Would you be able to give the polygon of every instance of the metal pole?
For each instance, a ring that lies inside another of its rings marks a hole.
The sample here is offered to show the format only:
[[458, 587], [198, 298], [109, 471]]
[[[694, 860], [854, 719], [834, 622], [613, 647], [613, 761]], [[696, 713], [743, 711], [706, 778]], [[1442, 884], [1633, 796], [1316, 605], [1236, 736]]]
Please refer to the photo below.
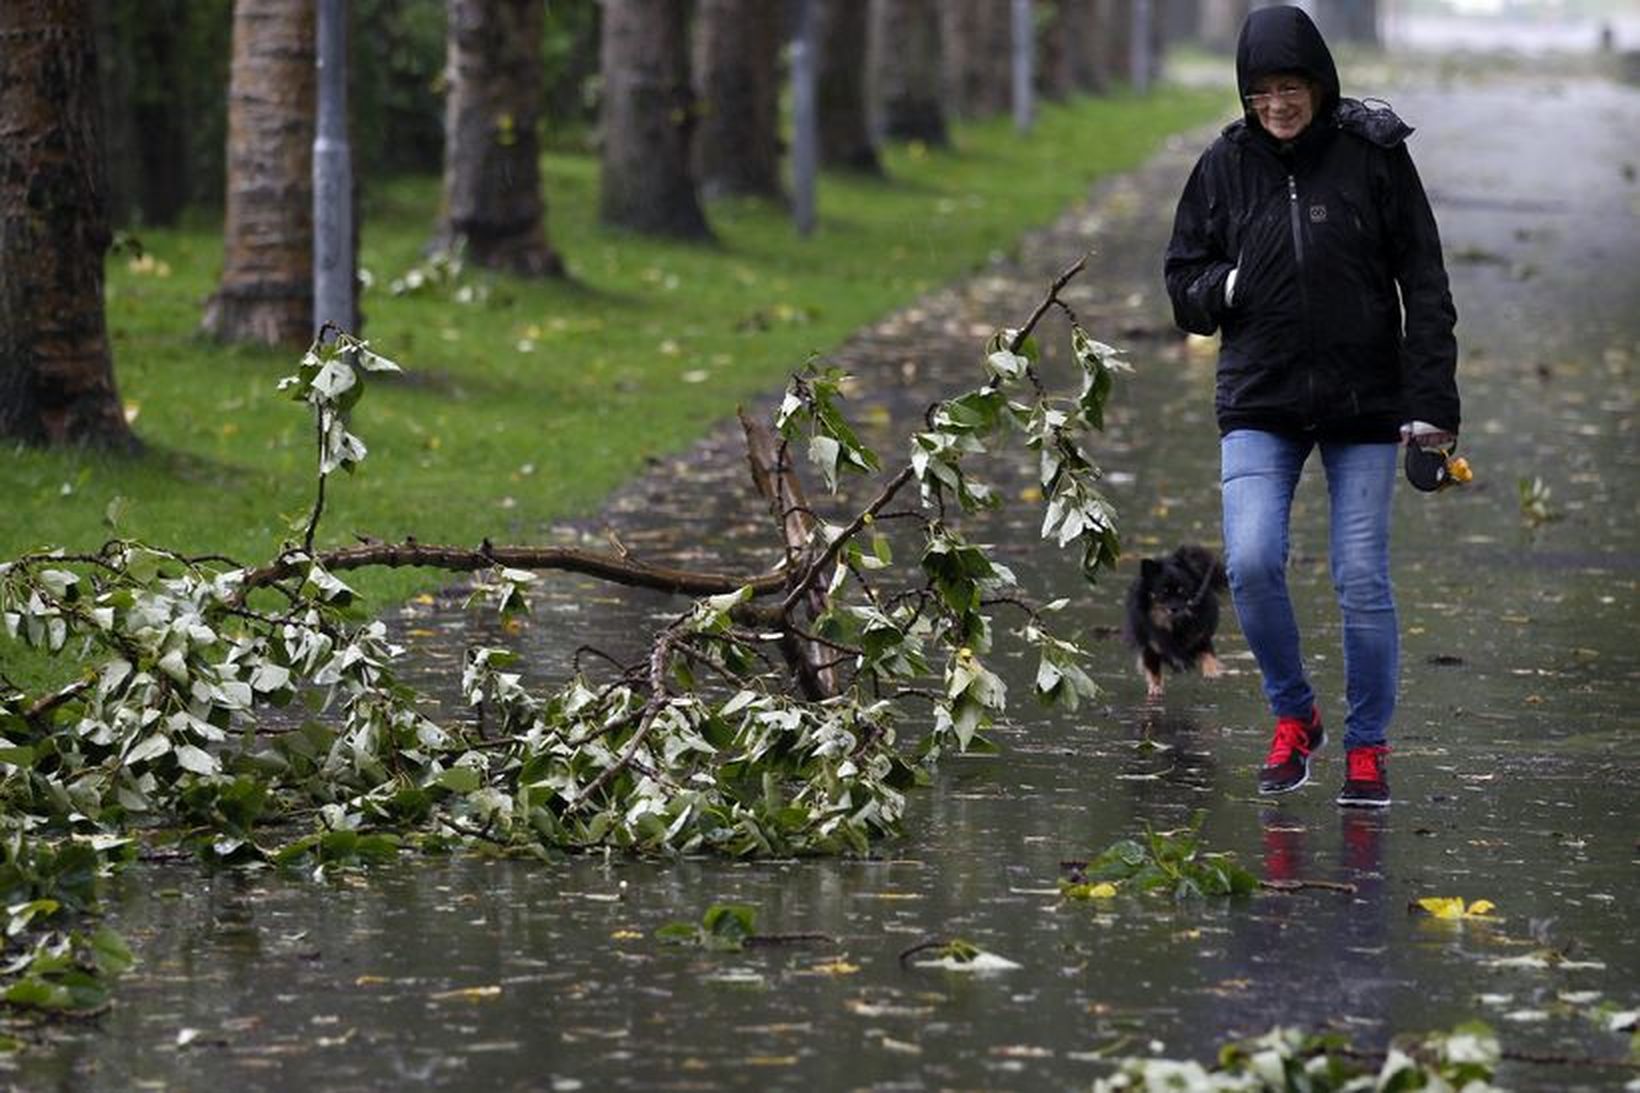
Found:
[[355, 325], [352, 178], [347, 123], [347, 0], [319, 0], [317, 29], [318, 105], [313, 161], [314, 227], [314, 327], [317, 332], [328, 322], [349, 330]]
[[1029, 132], [1033, 124], [1034, 106], [1033, 100], [1035, 36], [1034, 17], [1032, 0], [1012, 0], [1011, 11], [1012, 47], [1012, 95], [1015, 129], [1023, 134]]
[[1130, 75], [1133, 90], [1142, 94], [1150, 88], [1152, 62], [1152, 22], [1153, 14], [1151, 0], [1133, 0], [1130, 48]]
[[791, 55], [792, 75], [793, 133], [792, 157], [794, 222], [799, 235], [806, 237], [814, 231], [816, 220], [815, 188], [818, 158], [817, 61], [815, 53], [814, 0], [798, 0], [795, 32]]

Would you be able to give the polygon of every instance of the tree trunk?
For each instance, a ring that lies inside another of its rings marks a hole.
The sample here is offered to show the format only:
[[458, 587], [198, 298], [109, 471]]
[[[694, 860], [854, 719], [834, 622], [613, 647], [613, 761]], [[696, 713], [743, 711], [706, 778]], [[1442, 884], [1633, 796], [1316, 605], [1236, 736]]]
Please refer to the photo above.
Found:
[[1101, 18], [1101, 0], [1057, 0], [1055, 13], [1051, 23], [1060, 42], [1063, 58], [1059, 63], [1064, 69], [1063, 79], [1071, 91], [1086, 94], [1101, 94], [1108, 88], [1109, 78]]
[[818, 43], [819, 85], [819, 154], [823, 166], [879, 174], [882, 166], [871, 132], [868, 107], [866, 58], [870, 27], [870, 0], [818, 0], [816, 39]]
[[224, 270], [218, 288], [206, 305], [202, 328], [220, 340], [275, 345], [306, 345], [312, 337], [312, 147], [315, 125], [316, 85], [315, 0], [236, 0], [229, 98]]
[[189, 24], [188, 0], [150, 0], [140, 9], [110, 0], [93, 0], [101, 89], [104, 149], [109, 172], [108, 185], [109, 215], [114, 226], [174, 226], [190, 197], [188, 116], [191, 103], [176, 85], [186, 63], [182, 38]]
[[77, 444], [130, 450], [136, 447], [116, 391], [105, 323], [102, 264], [110, 241], [100, 126], [99, 83], [91, 5], [82, 0], [5, 0], [0, 3], [0, 265], [0, 438], [42, 445]]
[[105, 202], [111, 227], [123, 227], [141, 219], [138, 207], [137, 136], [130, 112], [126, 107], [133, 95], [134, 61], [126, 36], [117, 32], [118, 14], [112, 0], [93, 0], [93, 15], [99, 72], [100, 111], [105, 167]]
[[605, 0], [601, 44], [603, 149], [600, 183], [600, 217], [605, 224], [651, 234], [701, 239], [712, 236], [701, 207], [691, 163], [691, 142], [695, 111], [688, 70], [688, 5], [674, 0]]
[[1251, 0], [1202, 0], [1199, 33], [1202, 44], [1210, 49], [1222, 52], [1233, 51], [1240, 28], [1251, 8]]
[[914, 140], [942, 148], [949, 143], [941, 84], [943, 67], [940, 19], [937, 0], [875, 0], [869, 62], [881, 133], [890, 139]]
[[1050, 101], [1062, 101], [1070, 96], [1074, 90], [1069, 63], [1070, 57], [1064, 35], [1064, 0], [1043, 0], [1038, 9], [1045, 14], [1039, 19], [1036, 38], [1037, 63], [1036, 70], [1036, 91], [1039, 96]]
[[1202, 13], [1202, 0], [1154, 0], [1158, 15], [1157, 21], [1162, 41], [1167, 43], [1197, 41], [1199, 37]]
[[1375, 46], [1379, 45], [1377, 0], [1316, 0], [1313, 11], [1318, 28], [1329, 41]]
[[[140, 83], [131, 104], [141, 165], [137, 202], [145, 225], [175, 226], [189, 198], [187, 172], [187, 138], [184, 112], [178, 109], [163, 80], [149, 79]], [[153, 72], [175, 72], [183, 57], [178, 35], [188, 19], [181, 3], [155, 4], [140, 28], [136, 44], [138, 63]]]
[[1132, 37], [1134, 29], [1133, 0], [1097, 0], [1097, 41], [1100, 73], [1112, 82], [1124, 85], [1131, 83]]
[[545, 10], [540, 0], [448, 0], [445, 136], [442, 206], [434, 243], [437, 249], [464, 247], [464, 259], [478, 266], [531, 277], [562, 274], [562, 264], [545, 237], [538, 122], [543, 96], [542, 41]]
[[1003, 0], [946, 0], [940, 7], [944, 64], [944, 86], [948, 101], [957, 117], [982, 118], [1005, 112], [1009, 108], [1011, 91], [1010, 76], [1010, 5]]
[[696, 174], [705, 197], [735, 194], [781, 198], [777, 62], [782, 43], [781, 7], [766, 0], [698, 0], [694, 44], [694, 71], [699, 119], [694, 148]]

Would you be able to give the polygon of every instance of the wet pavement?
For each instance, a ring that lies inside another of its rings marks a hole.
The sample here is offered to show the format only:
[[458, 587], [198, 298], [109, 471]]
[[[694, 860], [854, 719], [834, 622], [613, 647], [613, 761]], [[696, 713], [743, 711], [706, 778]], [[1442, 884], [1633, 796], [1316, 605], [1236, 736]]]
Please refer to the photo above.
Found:
[[[1634, 368], [1640, 357], [1639, 91], [1574, 78], [1455, 80], [1448, 76], [1398, 88], [1393, 103], [1419, 129], [1412, 146], [1441, 225], [1459, 311], [1466, 452], [1479, 478], [1460, 493], [1397, 495], [1396, 575], [1404, 636], [1402, 694], [1391, 769], [1397, 804], [1383, 815], [1339, 811], [1330, 801], [1342, 767], [1335, 734], [1312, 786], [1271, 805], [1251, 793], [1268, 730], [1251, 659], [1227, 611], [1223, 679], [1172, 678], [1164, 701], [1149, 705], [1129, 654], [1114, 638], [1122, 590], [1140, 555], [1217, 537], [1216, 439], [1211, 420], [1212, 359], [1173, 333], [1157, 271], [1175, 194], [1206, 132], [1179, 141], [1140, 172], [1112, 181], [1008, 258], [866, 331], [832, 357], [861, 378], [850, 405], [878, 445], [974, 368], [991, 328], [1023, 319], [1053, 274], [1090, 246], [1097, 254], [1067, 297], [1092, 334], [1128, 348], [1138, 373], [1122, 379], [1098, 451], [1129, 551], [1120, 570], [1093, 589], [1037, 539], [1030, 505], [1010, 503], [978, 531], [1039, 599], [1073, 595], [1105, 699], [1068, 716], [1017, 705], [996, 757], [952, 759], [912, 801], [905, 833], [869, 861], [719, 862], [419, 860], [312, 884], [297, 877], [147, 865], [126, 875], [111, 918], [143, 958], [108, 1015], [6, 1065], [27, 1088], [653, 1088], [1083, 1088], [1124, 1052], [1208, 1058], [1223, 1040], [1283, 1023], [1340, 1028], [1370, 1051], [1398, 1033], [1487, 1019], [1515, 1053], [1614, 1060], [1629, 1048], [1600, 1011], [1640, 1008], [1640, 933], [1636, 929], [1640, 689]], [[764, 566], [776, 549], [746, 481], [736, 430], [728, 426], [618, 494], [587, 535], [613, 526], [633, 552], [655, 561]], [[1204, 810], [1204, 838], [1266, 879], [1331, 883], [1229, 903], [1170, 905], [1133, 897], [1073, 905], [1057, 895], [1060, 866], [1146, 828], [1177, 828]], [[541, 682], [562, 676], [582, 642], [619, 656], [679, 602], [572, 581], [555, 582], [515, 644]], [[1341, 724], [1340, 631], [1326, 579], [1324, 496], [1318, 476], [1300, 487], [1291, 576], [1324, 713]], [[825, 933], [831, 940], [718, 954], [664, 947], [652, 931], [723, 900], [755, 904], [760, 931]], [[397, 621], [434, 685], [448, 690], [464, 644], [504, 638], [458, 616], [455, 594]], [[903, 965], [898, 954], [928, 938], [963, 937], [1021, 966], [976, 976]], [[1515, 1061], [1499, 1077], [1511, 1089], [1620, 1088], [1635, 1070]], [[1495, 901], [1493, 920], [1437, 921], [1407, 908], [1429, 895]], [[1030, 460], [1005, 458], [988, 473], [1012, 497], [1029, 485]], [[1528, 526], [1519, 479], [1542, 479], [1545, 522]], [[1021, 694], [1031, 667], [1022, 656], [1007, 673]]]

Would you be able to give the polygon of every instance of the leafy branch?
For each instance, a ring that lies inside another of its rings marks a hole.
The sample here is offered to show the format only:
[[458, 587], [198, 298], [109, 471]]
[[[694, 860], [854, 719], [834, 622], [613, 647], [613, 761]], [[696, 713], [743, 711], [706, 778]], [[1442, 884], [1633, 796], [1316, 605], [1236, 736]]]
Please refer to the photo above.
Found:
[[[1070, 705], [1097, 692], [1076, 647], [1048, 630], [1062, 599], [1038, 608], [1010, 571], [961, 535], [960, 517], [998, 500], [964, 465], [968, 457], [1017, 440], [1040, 452], [1047, 538], [1081, 548], [1090, 579], [1116, 555], [1115, 522], [1084, 444], [1099, 424], [1119, 358], [1072, 322], [1070, 358], [1082, 376], [1079, 391], [1056, 396], [1041, 371], [1033, 333], [1081, 264], [1064, 271], [1022, 328], [999, 331], [986, 347], [981, 385], [933, 405], [897, 469], [864, 444], [843, 413], [845, 377], [815, 361], [793, 378], [770, 431], [747, 425], [753, 476], [765, 495], [786, 562], [770, 573], [709, 572], [652, 565], [624, 550], [402, 542], [320, 548], [328, 479], [368, 457], [356, 428], [370, 380], [399, 366], [343, 331], [325, 331], [279, 388], [308, 407], [315, 424], [316, 496], [296, 541], [259, 566], [116, 539], [89, 557], [45, 550], [0, 564], [0, 621], [17, 641], [82, 661], [83, 676], [44, 695], [9, 686], [0, 697], [0, 829], [45, 852], [82, 838], [121, 838], [140, 826], [148, 843], [185, 846], [215, 863], [266, 862], [328, 871], [423, 847], [469, 842], [516, 853], [605, 848], [642, 852], [751, 854], [861, 853], [898, 827], [909, 792], [943, 751], [984, 746], [983, 730], [1007, 711], [1007, 688], [986, 663], [999, 636], [990, 612], [1001, 605], [1024, 608], [1016, 637], [1038, 652], [1037, 698]], [[543, 693], [527, 685], [505, 648], [469, 649], [461, 683], [470, 714], [438, 719], [400, 673], [401, 652], [381, 620], [362, 620], [348, 572], [397, 565], [473, 574], [474, 599], [508, 615], [529, 610], [532, 588], [556, 571], [701, 598], [653, 637], [639, 665], [577, 659], [576, 674]], [[791, 456], [801, 448], [826, 486], [824, 500], [809, 501]], [[864, 502], [833, 517], [847, 477], [873, 480]], [[918, 738], [902, 741], [899, 705], [915, 699]], [[280, 707], [304, 712], [270, 729], [264, 719]], [[905, 564], [903, 538], [883, 533], [888, 520], [914, 540]]]

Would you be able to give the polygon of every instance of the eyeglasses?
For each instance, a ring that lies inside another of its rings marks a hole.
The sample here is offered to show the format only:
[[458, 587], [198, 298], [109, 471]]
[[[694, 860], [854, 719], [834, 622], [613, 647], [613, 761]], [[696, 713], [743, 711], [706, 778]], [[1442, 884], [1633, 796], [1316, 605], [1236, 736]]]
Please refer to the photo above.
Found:
[[1265, 110], [1274, 106], [1278, 101], [1284, 104], [1294, 104], [1306, 98], [1311, 93], [1307, 85], [1287, 85], [1276, 88], [1272, 92], [1251, 94], [1244, 97], [1246, 104], [1256, 111]]

